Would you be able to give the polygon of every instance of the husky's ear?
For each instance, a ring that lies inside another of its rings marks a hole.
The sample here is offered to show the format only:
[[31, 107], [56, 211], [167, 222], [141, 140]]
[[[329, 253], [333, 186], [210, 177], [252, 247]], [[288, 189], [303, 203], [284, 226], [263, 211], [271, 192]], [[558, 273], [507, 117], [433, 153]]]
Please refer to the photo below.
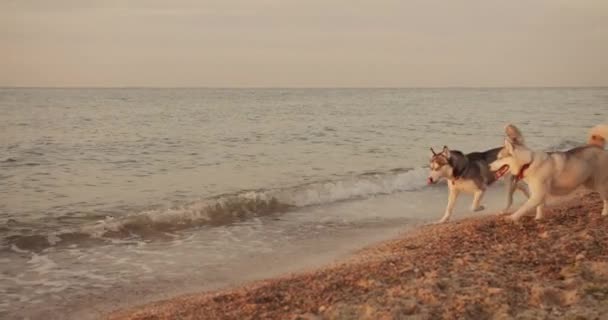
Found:
[[505, 148], [509, 154], [513, 154], [514, 149], [514, 145], [509, 138], [505, 138], [505, 142], [504, 144]]
[[430, 147], [431, 155], [431, 157], [438, 155], [437, 154], [432, 147]]
[[444, 146], [443, 149], [442, 153], [445, 157], [449, 159], [450, 157], [450, 151], [448, 147], [446, 146]]
[[507, 124], [505, 128], [505, 133], [507, 137], [513, 144], [518, 145], [524, 145], [524, 140], [523, 135], [522, 135], [520, 130], [515, 126], [511, 124]]

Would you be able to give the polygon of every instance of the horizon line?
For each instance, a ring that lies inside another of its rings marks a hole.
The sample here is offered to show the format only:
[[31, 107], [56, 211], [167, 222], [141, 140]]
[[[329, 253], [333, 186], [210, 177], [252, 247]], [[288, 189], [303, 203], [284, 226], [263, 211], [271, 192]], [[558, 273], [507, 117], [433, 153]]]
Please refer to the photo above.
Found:
[[232, 86], [143, 86], [0, 86], [0, 89], [599, 89], [608, 88], [608, 85], [602, 85], [582, 86], [578, 85], [568, 86], [317, 86]]

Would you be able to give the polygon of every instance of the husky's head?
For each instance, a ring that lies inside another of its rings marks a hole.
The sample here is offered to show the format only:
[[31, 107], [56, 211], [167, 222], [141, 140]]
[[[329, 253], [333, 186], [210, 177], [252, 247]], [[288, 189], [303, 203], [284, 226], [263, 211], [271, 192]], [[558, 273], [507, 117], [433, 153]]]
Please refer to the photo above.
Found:
[[447, 146], [444, 146], [443, 151], [439, 153], [437, 153], [431, 148], [432, 155], [429, 164], [430, 168], [430, 172], [429, 176], [427, 180], [428, 184], [432, 184], [437, 183], [440, 179], [444, 178], [448, 179], [453, 177], [453, 169], [450, 163], [450, 151]]
[[508, 173], [517, 176], [525, 165], [530, 163], [532, 158], [532, 151], [525, 146], [523, 138], [520, 131], [514, 125], [507, 125], [505, 131], [507, 136], [505, 139], [504, 145], [497, 155], [497, 159], [490, 164], [490, 170], [495, 172], [496, 178], [498, 179]]

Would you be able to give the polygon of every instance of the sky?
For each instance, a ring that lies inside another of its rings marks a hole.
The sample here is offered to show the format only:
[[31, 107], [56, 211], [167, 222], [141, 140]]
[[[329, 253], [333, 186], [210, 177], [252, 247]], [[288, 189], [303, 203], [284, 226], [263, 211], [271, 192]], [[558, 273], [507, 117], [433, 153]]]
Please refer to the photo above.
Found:
[[541, 86], [608, 86], [608, 0], [368, 0], [120, 0], [1, 0], [0, 8], [0, 86], [73, 87], [518, 87]]

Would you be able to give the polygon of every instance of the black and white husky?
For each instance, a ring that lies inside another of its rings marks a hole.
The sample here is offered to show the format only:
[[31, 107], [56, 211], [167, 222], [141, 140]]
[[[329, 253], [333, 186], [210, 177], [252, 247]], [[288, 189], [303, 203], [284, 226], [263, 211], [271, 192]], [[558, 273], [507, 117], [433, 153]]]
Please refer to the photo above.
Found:
[[[471, 209], [473, 211], [479, 211], [485, 209], [480, 203], [487, 188], [497, 180], [497, 176], [489, 169], [489, 164], [496, 160], [499, 152], [502, 150], [502, 147], [491, 149], [484, 152], [476, 152], [465, 154], [459, 151], [450, 150], [445, 145], [441, 153], [436, 153], [431, 147], [430, 172], [428, 179], [428, 184], [433, 184], [442, 179], [448, 180], [448, 186], [449, 190], [448, 203], [444, 215], [439, 222], [442, 223], [450, 219], [457, 198], [461, 192], [472, 193], [474, 197]], [[507, 212], [513, 203], [513, 194], [517, 188], [521, 191], [528, 197], [527, 189], [523, 186], [515, 176], [511, 176], [507, 184], [507, 207], [502, 211]]]

